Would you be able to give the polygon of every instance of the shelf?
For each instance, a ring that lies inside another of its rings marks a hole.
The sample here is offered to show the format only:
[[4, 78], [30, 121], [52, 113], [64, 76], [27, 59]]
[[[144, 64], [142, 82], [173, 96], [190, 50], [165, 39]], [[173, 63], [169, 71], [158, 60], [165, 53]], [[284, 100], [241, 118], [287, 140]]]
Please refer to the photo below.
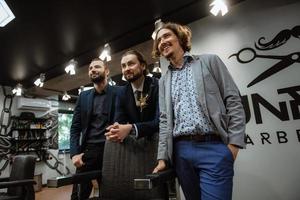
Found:
[[38, 138], [26, 139], [12, 138], [13, 141], [45, 141], [49, 139], [50, 138]]
[[46, 125], [46, 121], [50, 119], [43, 118], [40, 118], [26, 119], [14, 116], [12, 120], [13, 120], [10, 134], [11, 134], [11, 136], [10, 140], [12, 144], [12, 150], [17, 154], [31, 154], [29, 153], [43, 154], [49, 150], [49, 145], [47, 141], [50, 141], [51, 137], [50, 139], [47, 134], [48, 134], [49, 126], [47, 129]]
[[13, 128], [12, 131], [16, 130], [17, 131], [22, 131], [25, 130], [23, 131], [30, 130], [47, 130], [47, 128]]
[[37, 149], [33, 150], [15, 150], [16, 153], [20, 153], [20, 152], [24, 153], [29, 152], [44, 151], [47, 151], [47, 149]]
[[47, 118], [38, 118], [28, 119], [15, 116], [12, 116], [12, 118], [13, 120], [24, 121], [39, 122], [44, 122], [48, 120]]

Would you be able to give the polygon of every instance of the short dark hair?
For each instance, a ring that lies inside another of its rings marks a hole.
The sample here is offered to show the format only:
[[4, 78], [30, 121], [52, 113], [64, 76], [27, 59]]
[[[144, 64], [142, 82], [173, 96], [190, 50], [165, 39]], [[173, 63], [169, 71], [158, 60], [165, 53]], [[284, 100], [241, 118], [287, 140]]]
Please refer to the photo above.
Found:
[[[191, 43], [192, 33], [189, 27], [175, 23], [171, 22], [169, 22], [162, 25], [162, 27], [156, 32], [158, 33], [161, 29], [168, 29], [172, 31], [177, 37], [180, 45], [184, 51], [188, 51], [188, 53], [191, 49]], [[157, 33], [153, 44], [152, 54], [153, 58], [158, 58], [162, 55], [161, 54], [158, 48]]]
[[99, 58], [97, 57], [91, 60], [93, 61], [89, 62], [91, 63], [95, 61], [99, 61], [102, 62], [105, 68], [108, 68], [107, 63]]
[[144, 69], [143, 73], [145, 76], [148, 74], [147, 66], [148, 66], [145, 58], [143, 54], [140, 52], [136, 50], [131, 49], [131, 50], [126, 51], [121, 57], [122, 58], [128, 55], [135, 55], [140, 63], [145, 65], [145, 71]]

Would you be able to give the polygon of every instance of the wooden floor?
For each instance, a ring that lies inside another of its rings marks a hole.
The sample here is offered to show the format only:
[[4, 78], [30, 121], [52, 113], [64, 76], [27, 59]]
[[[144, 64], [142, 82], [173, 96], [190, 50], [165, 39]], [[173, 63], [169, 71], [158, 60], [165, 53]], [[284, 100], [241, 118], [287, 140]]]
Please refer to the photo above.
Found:
[[35, 200], [70, 200], [70, 197], [72, 189], [72, 185], [67, 185], [69, 186], [66, 186], [58, 188], [51, 188], [43, 187], [41, 191], [40, 192], [36, 192], [35, 198], [37, 199]]

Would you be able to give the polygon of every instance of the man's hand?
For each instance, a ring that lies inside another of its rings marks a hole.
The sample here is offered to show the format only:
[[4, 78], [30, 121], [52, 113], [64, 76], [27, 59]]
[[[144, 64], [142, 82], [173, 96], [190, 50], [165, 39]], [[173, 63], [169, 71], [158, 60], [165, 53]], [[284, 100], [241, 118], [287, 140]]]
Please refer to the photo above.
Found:
[[119, 124], [120, 123], [116, 122], [115, 123], [107, 127], [106, 130], [109, 131], [114, 128], [118, 128]]
[[230, 144], [227, 145], [233, 156], [233, 159], [236, 160], [239, 150], [239, 148], [234, 145]]
[[124, 142], [123, 141], [130, 133], [132, 128], [133, 128], [131, 124], [119, 124], [119, 129], [112, 129], [111, 132], [118, 135], [118, 140], [119, 138], [120, 142]]
[[82, 158], [84, 154], [85, 153], [81, 153], [81, 154], [74, 155], [72, 158], [72, 162], [76, 168], [80, 168], [81, 167], [85, 164], [82, 160]]
[[118, 135], [110, 131], [114, 130], [118, 130], [119, 128], [119, 124], [120, 123], [116, 122], [114, 124], [107, 127], [106, 130], [109, 131], [105, 133], [106, 139], [106, 140], [114, 142], [120, 142], [119, 138], [118, 140]]
[[158, 164], [154, 169], [152, 173], [156, 173], [160, 171], [162, 171], [166, 169], [166, 164], [165, 160], [160, 160], [159, 159]]
[[118, 124], [117, 122], [107, 128], [108, 131], [109, 129], [109, 132], [105, 133], [106, 139], [113, 142], [123, 142], [123, 141], [129, 134], [132, 128], [133, 128], [131, 124]]

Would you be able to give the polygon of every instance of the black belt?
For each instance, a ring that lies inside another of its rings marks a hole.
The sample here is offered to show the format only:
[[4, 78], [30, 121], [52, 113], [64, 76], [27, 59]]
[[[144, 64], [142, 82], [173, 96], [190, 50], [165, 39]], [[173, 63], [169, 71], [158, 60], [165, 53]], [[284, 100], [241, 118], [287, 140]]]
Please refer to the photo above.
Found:
[[207, 134], [203, 135], [197, 134], [195, 135], [182, 135], [174, 138], [174, 140], [175, 142], [180, 141], [188, 141], [205, 142], [214, 142], [219, 141], [217, 142], [222, 142], [222, 140], [220, 136], [216, 134]]

